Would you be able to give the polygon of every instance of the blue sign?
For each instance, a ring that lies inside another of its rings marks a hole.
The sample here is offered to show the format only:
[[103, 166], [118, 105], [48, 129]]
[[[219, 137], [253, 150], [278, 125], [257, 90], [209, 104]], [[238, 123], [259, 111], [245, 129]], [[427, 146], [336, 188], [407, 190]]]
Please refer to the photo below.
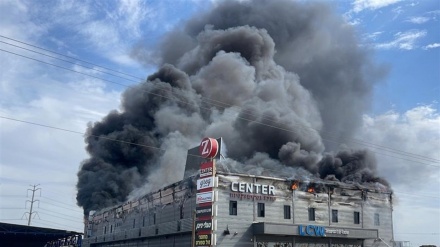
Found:
[[321, 226], [309, 225], [306, 226], [300, 225], [298, 227], [299, 235], [304, 236], [325, 236], [325, 227]]

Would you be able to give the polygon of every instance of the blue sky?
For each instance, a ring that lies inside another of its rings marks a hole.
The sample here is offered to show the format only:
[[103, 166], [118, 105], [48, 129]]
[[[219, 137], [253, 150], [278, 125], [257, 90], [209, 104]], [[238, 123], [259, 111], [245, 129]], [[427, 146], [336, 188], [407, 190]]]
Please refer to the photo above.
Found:
[[[397, 197], [394, 212], [395, 240], [410, 240], [414, 246], [422, 244], [440, 244], [440, 118], [439, 114], [440, 84], [440, 2], [436, 0], [417, 1], [379, 0], [327, 1], [334, 7], [336, 12], [355, 28], [360, 41], [359, 45], [371, 51], [375, 63], [385, 65], [387, 72], [375, 87], [371, 111], [365, 112], [363, 126], [356, 137], [383, 146], [406, 152], [406, 156], [387, 153], [376, 156], [380, 164], [379, 170], [391, 181]], [[220, 1], [53, 1], [30, 1], [0, 0], [0, 41], [33, 49], [10, 39], [17, 40], [93, 63], [94, 65], [75, 62], [77, 64], [65, 63], [0, 42], [0, 49], [27, 56], [104, 79], [131, 86], [157, 70], [155, 63], [141, 64], [131, 55], [135, 46], [142, 46], [151, 49], [160, 42], [163, 35], [190, 18], [210, 9]], [[75, 205], [77, 173], [81, 161], [87, 158], [83, 135], [0, 118], [0, 221], [21, 224], [28, 223], [22, 216], [30, 207], [25, 208], [26, 192], [30, 184], [40, 184], [42, 191], [35, 225], [82, 231], [81, 209]], [[0, 50], [0, 116], [52, 126], [84, 133], [89, 122], [98, 121], [112, 109], [119, 109], [120, 95], [126, 88], [106, 81], [50, 66], [9, 53]], [[98, 71], [103, 69], [95, 65], [105, 67], [134, 76], [124, 80]], [[430, 158], [418, 163], [408, 153]], [[151, 61], [155, 61], [153, 50], [146, 49], [145, 55]], [[95, 70], [84, 68], [79, 65], [92, 66]]]
[[438, 110], [438, 101], [440, 93], [439, 89], [440, 74], [438, 70], [440, 57], [438, 49], [440, 37], [439, 26], [439, 1], [376, 1], [376, 5], [371, 1], [336, 1], [338, 11], [344, 15], [348, 21], [355, 25], [365, 45], [374, 49], [376, 61], [389, 66], [388, 74], [381, 84], [375, 89], [374, 113], [379, 113], [390, 110], [405, 111], [417, 105], [431, 105]]

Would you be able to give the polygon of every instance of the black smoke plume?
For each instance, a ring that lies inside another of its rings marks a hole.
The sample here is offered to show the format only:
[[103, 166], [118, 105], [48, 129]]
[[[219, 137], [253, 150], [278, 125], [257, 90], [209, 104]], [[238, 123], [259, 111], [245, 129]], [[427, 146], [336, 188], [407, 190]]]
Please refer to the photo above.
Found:
[[[182, 179], [187, 149], [196, 146], [204, 136], [223, 137], [228, 150], [228, 159], [221, 164], [223, 169], [256, 174], [274, 174], [285, 177], [290, 177], [297, 173], [317, 178], [360, 183], [387, 183], [377, 176], [375, 159], [366, 151], [337, 150], [339, 145], [350, 138], [360, 124], [362, 115], [368, 108], [373, 86], [382, 73], [358, 44], [354, 30], [328, 6], [318, 3], [300, 3], [292, 1], [267, 1], [237, 2], [227, 1], [220, 4], [207, 13], [189, 20], [185, 26], [176, 28], [165, 37], [154, 57], [160, 69], [144, 82], [123, 93], [121, 111], [113, 111], [101, 121], [90, 125], [86, 139], [90, 159], [83, 161], [78, 176], [78, 204], [84, 208], [85, 213], [125, 201], [133, 190], [142, 186], [148, 191]], [[141, 55], [147, 53], [138, 45], [132, 55], [145, 63], [153, 61]]]

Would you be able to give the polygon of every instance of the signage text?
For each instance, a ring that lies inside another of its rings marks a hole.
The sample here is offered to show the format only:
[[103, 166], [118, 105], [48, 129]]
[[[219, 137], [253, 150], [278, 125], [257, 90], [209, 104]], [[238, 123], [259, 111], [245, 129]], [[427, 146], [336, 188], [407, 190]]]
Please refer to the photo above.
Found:
[[213, 200], [213, 192], [204, 192], [202, 193], [197, 193], [196, 196], [196, 203], [199, 204], [208, 202], [212, 202]]
[[326, 231], [325, 227], [321, 226], [309, 225], [306, 226], [300, 225], [298, 227], [299, 235], [304, 236], [325, 236]]
[[208, 177], [206, 178], [198, 179], [197, 182], [197, 190], [200, 190], [208, 188], [212, 188], [213, 186], [213, 177]]
[[232, 182], [231, 185], [231, 191], [245, 193], [252, 193], [270, 195], [275, 195], [274, 193], [275, 187], [271, 185], [258, 184], [242, 182]]

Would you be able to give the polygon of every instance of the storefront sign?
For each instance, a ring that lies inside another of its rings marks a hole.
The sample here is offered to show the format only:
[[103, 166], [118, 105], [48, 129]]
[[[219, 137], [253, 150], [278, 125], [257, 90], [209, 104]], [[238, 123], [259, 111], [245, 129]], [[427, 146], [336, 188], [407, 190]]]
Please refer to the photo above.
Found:
[[298, 227], [299, 235], [304, 236], [325, 236], [326, 231], [325, 227], [321, 226], [309, 225], [306, 226], [300, 225]]
[[198, 220], [197, 222], [196, 220], [195, 226], [195, 230], [198, 231], [211, 231], [212, 229], [212, 220]]
[[340, 229], [325, 229], [325, 233], [328, 234], [336, 234], [345, 235], [349, 235], [349, 231], [348, 230]]
[[326, 234], [334, 234], [345, 235], [349, 235], [349, 231], [348, 230], [340, 229], [332, 229], [326, 228], [323, 226], [308, 225], [306, 226], [299, 225], [298, 227], [299, 235], [304, 236], [326, 236]]
[[213, 158], [217, 155], [218, 149], [218, 143], [216, 139], [210, 138], [204, 138], [201, 143], [199, 147], [199, 151], [200, 155], [204, 158]]
[[210, 216], [212, 216], [212, 205], [208, 205], [210, 206], [196, 207], [196, 218]]
[[213, 176], [214, 167], [213, 162], [205, 162], [207, 163], [202, 163], [200, 166], [200, 178], [211, 176]]
[[276, 199], [276, 197], [274, 196], [270, 196], [258, 194], [252, 194], [240, 193], [236, 193], [232, 192], [231, 194], [230, 192], [230, 198], [233, 199], [237, 199], [241, 200], [245, 199], [250, 200], [254, 200], [271, 201], [275, 201]]
[[195, 242], [195, 246], [210, 246], [211, 244], [212, 235], [210, 234], [199, 234], [201, 235], [196, 235]]
[[231, 191], [245, 193], [251, 193], [267, 195], [275, 195], [274, 193], [275, 187], [271, 185], [258, 184], [242, 182], [232, 182], [231, 185]]
[[197, 193], [196, 196], [196, 203], [199, 204], [208, 202], [212, 202], [213, 200], [213, 192], [212, 191], [210, 192]]
[[200, 190], [208, 188], [212, 188], [213, 186], [213, 177], [208, 177], [206, 178], [198, 179], [197, 182], [197, 190]]

